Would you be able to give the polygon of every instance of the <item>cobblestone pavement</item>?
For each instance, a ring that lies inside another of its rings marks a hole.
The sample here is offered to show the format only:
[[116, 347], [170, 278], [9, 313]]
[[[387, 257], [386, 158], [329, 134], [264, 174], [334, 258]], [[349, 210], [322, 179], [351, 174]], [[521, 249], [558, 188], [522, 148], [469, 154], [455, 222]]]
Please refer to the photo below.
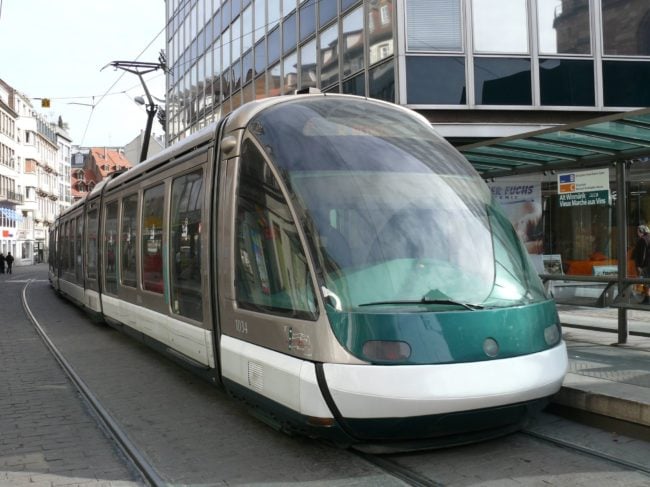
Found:
[[35, 486], [83, 485], [88, 486], [132, 486], [139, 485], [110, 441], [86, 408], [78, 393], [25, 316], [20, 301], [25, 279], [32, 276], [31, 268], [16, 267], [12, 275], [0, 274], [0, 372], [0, 486], [26, 485]]

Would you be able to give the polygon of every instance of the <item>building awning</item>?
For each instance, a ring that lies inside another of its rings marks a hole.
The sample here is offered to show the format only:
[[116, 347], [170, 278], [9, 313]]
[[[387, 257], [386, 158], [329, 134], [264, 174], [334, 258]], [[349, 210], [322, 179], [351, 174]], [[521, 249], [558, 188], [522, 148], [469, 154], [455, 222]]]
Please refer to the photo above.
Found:
[[650, 108], [637, 110], [600, 117], [576, 123], [466, 145], [457, 147], [484, 178], [502, 177], [521, 174], [604, 165], [616, 161], [627, 160], [650, 156]]
[[5, 208], [0, 208], [0, 214], [1, 214], [9, 219], [18, 222], [24, 221], [23, 220], [22, 212], [18, 212], [11, 209]]

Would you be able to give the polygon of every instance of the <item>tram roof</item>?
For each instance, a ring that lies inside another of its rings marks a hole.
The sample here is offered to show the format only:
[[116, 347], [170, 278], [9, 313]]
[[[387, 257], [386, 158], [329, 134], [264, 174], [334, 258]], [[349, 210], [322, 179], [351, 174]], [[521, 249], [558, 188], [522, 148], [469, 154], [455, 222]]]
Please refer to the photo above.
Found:
[[617, 161], [634, 159], [650, 155], [650, 107], [611, 115], [546, 129], [464, 145], [457, 148], [484, 178], [500, 177], [549, 171], [592, 167], [605, 165]]

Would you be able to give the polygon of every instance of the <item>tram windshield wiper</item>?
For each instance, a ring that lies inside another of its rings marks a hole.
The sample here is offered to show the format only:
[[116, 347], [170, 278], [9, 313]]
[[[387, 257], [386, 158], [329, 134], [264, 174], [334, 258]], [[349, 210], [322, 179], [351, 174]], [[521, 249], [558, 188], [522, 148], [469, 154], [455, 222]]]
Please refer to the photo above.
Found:
[[448, 299], [429, 299], [424, 297], [420, 300], [406, 300], [386, 301], [382, 301], [359, 304], [358, 306], [361, 307], [379, 305], [402, 305], [425, 304], [432, 304], [453, 305], [465, 308], [465, 309], [472, 310], [482, 309], [484, 306], [465, 303]]

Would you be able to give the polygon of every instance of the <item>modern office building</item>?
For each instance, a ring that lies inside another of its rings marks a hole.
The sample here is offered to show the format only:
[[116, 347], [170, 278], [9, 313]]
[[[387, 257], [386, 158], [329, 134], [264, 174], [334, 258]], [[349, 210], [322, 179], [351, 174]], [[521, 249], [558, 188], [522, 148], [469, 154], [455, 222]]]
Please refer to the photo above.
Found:
[[203, 0], [167, 0], [167, 52], [170, 71], [167, 80], [167, 143], [171, 144], [251, 99], [288, 93], [300, 88], [315, 87], [328, 91], [357, 94], [387, 100], [410, 107], [424, 114], [444, 137], [457, 144], [481, 138], [503, 136], [593, 117], [603, 113], [650, 105], [650, 3], [643, 0]]

